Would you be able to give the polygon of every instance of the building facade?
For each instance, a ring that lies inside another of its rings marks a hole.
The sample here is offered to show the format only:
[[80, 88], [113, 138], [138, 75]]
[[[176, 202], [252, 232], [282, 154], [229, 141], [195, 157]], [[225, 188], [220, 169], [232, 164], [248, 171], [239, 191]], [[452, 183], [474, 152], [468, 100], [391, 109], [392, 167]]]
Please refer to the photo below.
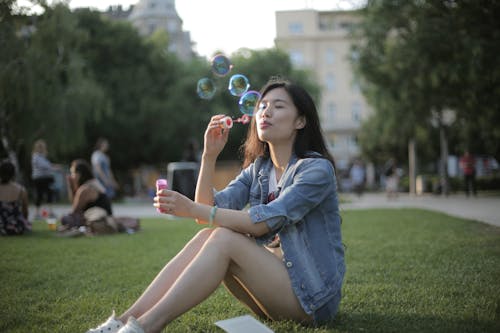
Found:
[[175, 5], [175, 0], [140, 0], [137, 4], [131, 7], [127, 10], [123, 10], [121, 6], [110, 6], [104, 14], [112, 19], [123, 20], [128, 20], [138, 31], [141, 36], [149, 36], [159, 30], [166, 31], [169, 39], [168, 51], [176, 54], [181, 59], [191, 59], [194, 55], [192, 47], [192, 43], [189, 31], [183, 31], [183, 23], [176, 10]]
[[349, 165], [360, 153], [357, 137], [361, 122], [371, 111], [364, 98], [354, 77], [350, 62], [351, 57], [355, 56], [351, 51], [352, 40], [349, 31], [360, 20], [355, 11], [318, 11], [310, 9], [291, 11], [276, 11], [276, 47], [287, 52], [293, 65], [299, 68], [308, 69], [314, 73], [322, 90], [320, 103], [318, 109], [327, 142], [339, 169], [347, 169]]

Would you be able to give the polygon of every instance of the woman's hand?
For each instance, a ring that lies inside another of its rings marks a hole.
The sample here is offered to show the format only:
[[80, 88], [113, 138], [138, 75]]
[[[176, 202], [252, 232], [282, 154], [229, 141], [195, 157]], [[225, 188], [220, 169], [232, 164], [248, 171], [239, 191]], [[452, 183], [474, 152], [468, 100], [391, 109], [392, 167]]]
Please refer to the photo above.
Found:
[[205, 132], [204, 139], [204, 150], [203, 155], [214, 158], [217, 158], [227, 142], [229, 133], [229, 129], [224, 129], [220, 124], [220, 120], [226, 116], [224, 115], [214, 115], [209, 123]]
[[75, 193], [77, 189], [77, 185], [75, 179], [70, 175], [66, 175], [66, 180], [68, 185], [71, 192], [71, 194], [73, 194]]
[[192, 211], [195, 204], [192, 200], [178, 192], [170, 190], [165, 189], [157, 191], [157, 196], [154, 197], [154, 207], [160, 210], [160, 212], [177, 216], [184, 217], [192, 217]]

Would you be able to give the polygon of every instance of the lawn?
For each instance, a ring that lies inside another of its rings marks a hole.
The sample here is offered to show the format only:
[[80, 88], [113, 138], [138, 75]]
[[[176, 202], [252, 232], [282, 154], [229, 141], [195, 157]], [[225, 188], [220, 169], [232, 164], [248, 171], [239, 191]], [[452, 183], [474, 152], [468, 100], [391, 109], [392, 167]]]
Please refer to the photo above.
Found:
[[[347, 273], [343, 290], [343, 299], [339, 315], [332, 325], [315, 328], [308, 328], [289, 322], [265, 323], [277, 332], [500, 332], [500, 228], [417, 209], [373, 210], [362, 211], [343, 211], [343, 233], [346, 250]], [[0, 332], [84, 332], [108, 317], [113, 309], [120, 313], [133, 302], [163, 266], [199, 228], [194, 222], [185, 220], [143, 219], [143, 230], [133, 235], [124, 234], [108, 236], [73, 238], [57, 238], [41, 221], [35, 224], [33, 233], [20, 237], [0, 238]], [[172, 323], [166, 332], [221, 332], [213, 322], [249, 313], [246, 309], [225, 292], [222, 287], [212, 297]]]

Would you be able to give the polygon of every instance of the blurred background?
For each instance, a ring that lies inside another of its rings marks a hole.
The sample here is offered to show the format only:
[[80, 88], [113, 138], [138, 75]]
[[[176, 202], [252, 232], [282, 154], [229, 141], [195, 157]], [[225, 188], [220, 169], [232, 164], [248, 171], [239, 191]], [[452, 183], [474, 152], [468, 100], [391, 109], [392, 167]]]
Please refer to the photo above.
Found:
[[[247, 76], [253, 89], [257, 90], [272, 76], [282, 76], [299, 82], [311, 92], [318, 106], [325, 138], [335, 159], [340, 191], [349, 192], [357, 190], [355, 170], [362, 170], [363, 192], [384, 190], [390, 163], [398, 176], [398, 191], [440, 195], [464, 191], [464, 171], [460, 161], [466, 150], [473, 154], [477, 188], [481, 194], [500, 191], [500, 67], [497, 62], [500, 51], [500, 2], [492, 0], [329, 1], [329, 6], [316, 6], [314, 1], [303, 1], [295, 8], [262, 5], [259, 10], [273, 16], [272, 45], [264, 48], [246, 47], [247, 36], [254, 35], [260, 18], [238, 13], [242, 26], [228, 27], [239, 31], [241, 47], [234, 50], [215, 49], [201, 53], [187, 30], [173, 0], [142, 0], [124, 5], [118, 0], [107, 8], [73, 7], [69, 1], [26, 1], [2, 0], [0, 6], [0, 157], [12, 159], [18, 169], [18, 181], [31, 190], [31, 155], [34, 142], [39, 139], [46, 140], [49, 160], [63, 167], [54, 171], [55, 180], [52, 187], [58, 201], [67, 201], [65, 179], [71, 161], [79, 157], [89, 160], [98, 137], [107, 137], [112, 170], [120, 186], [115, 200], [141, 200], [152, 195], [156, 178], [167, 177], [169, 164], [186, 160], [185, 152], [191, 142], [200, 151], [206, 124], [212, 115], [223, 113], [236, 118], [240, 116], [236, 98], [226, 91], [231, 74], [241, 73]], [[240, 171], [240, 148], [245, 136], [246, 125], [234, 124], [228, 144], [220, 157], [216, 186], [221, 189]], [[227, 77], [215, 77], [211, 70], [211, 58], [222, 51], [232, 61], [233, 69]], [[201, 99], [196, 92], [196, 82], [203, 77], [212, 77], [217, 89], [213, 99]], [[217, 17], [218, 9], [215, 5], [200, 20], [201, 30]], [[213, 34], [214, 45], [223, 45], [225, 34]]]

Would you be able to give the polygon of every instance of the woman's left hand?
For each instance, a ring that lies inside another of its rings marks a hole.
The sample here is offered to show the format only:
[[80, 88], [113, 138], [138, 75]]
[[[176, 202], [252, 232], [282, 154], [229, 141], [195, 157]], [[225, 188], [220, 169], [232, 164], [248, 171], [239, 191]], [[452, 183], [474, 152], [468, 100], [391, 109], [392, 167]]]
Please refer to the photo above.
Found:
[[160, 212], [164, 213], [178, 216], [183, 217], [192, 217], [192, 210], [195, 203], [192, 200], [180, 193], [172, 190], [163, 189], [157, 192], [157, 194], [154, 198], [154, 207], [158, 208]]

